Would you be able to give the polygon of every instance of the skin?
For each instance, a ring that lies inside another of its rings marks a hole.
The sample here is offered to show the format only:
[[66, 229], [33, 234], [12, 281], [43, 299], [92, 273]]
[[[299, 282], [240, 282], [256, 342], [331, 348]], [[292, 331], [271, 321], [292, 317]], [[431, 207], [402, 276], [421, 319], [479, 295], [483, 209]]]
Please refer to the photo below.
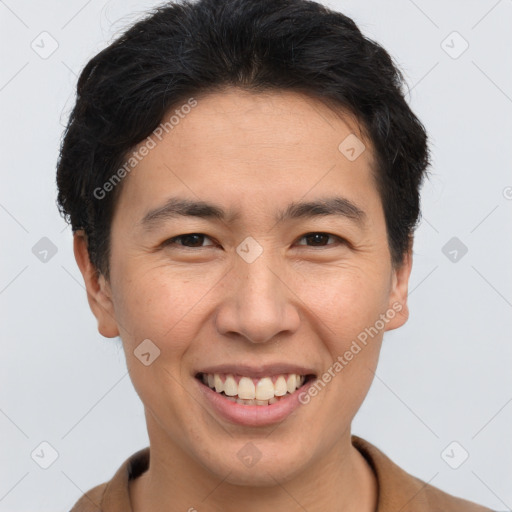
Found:
[[[130, 491], [135, 512], [144, 510], [253, 511], [375, 511], [378, 487], [373, 471], [351, 443], [351, 423], [369, 389], [376, 369], [384, 331], [400, 327], [408, 319], [407, 290], [412, 261], [410, 250], [399, 268], [392, 268], [382, 204], [372, 174], [373, 154], [370, 142], [356, 160], [350, 161], [337, 149], [341, 141], [352, 132], [363, 140], [352, 118], [339, 115], [317, 100], [295, 92], [279, 91], [255, 94], [232, 89], [198, 98], [198, 105], [170, 131], [124, 180], [111, 225], [110, 280], [96, 274], [89, 260], [84, 233], [75, 233], [74, 253], [86, 284], [89, 303], [104, 337], [121, 337], [132, 382], [145, 407], [151, 454], [150, 468], [131, 483]], [[328, 369], [362, 332], [395, 304], [400, 303], [402, 309], [309, 404], [300, 407], [278, 425], [250, 428], [230, 423], [208, 408], [193, 382], [194, 372], [205, 366], [230, 362], [251, 364], [289, 362], [312, 367], [318, 376]], [[230, 223], [201, 218], [174, 218], [144, 233], [139, 222], [148, 211], [163, 204], [170, 195], [216, 203], [241, 214], [238, 220]], [[347, 218], [332, 216], [274, 222], [274, 211], [284, 209], [290, 202], [328, 197], [335, 192], [351, 200], [367, 213], [364, 227]], [[237, 254], [236, 247], [249, 235], [263, 247], [263, 253], [250, 265]], [[151, 339], [162, 351], [150, 366], [143, 365], [132, 352], [145, 339]], [[241, 463], [236, 453], [250, 441], [261, 451], [261, 460], [249, 469]], [[159, 247], [164, 240], [193, 232], [207, 235], [192, 248], [182, 241], [173, 246]], [[311, 232], [335, 235], [316, 242], [303, 236]], [[338, 236], [349, 243], [336, 242]]]

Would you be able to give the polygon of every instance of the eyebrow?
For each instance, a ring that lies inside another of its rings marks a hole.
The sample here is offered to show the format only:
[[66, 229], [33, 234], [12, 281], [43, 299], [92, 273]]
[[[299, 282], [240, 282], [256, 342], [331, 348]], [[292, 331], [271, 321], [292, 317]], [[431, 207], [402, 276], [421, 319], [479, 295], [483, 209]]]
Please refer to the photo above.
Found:
[[[228, 223], [232, 223], [240, 218], [240, 213], [232, 210], [226, 211], [222, 207], [208, 202], [191, 200], [177, 197], [170, 197], [165, 204], [146, 213], [139, 223], [144, 229], [151, 230], [164, 221], [181, 217], [194, 217], [219, 220]], [[284, 211], [277, 212], [275, 219], [277, 223], [292, 219], [311, 218], [323, 216], [337, 216], [346, 218], [363, 227], [366, 220], [366, 213], [354, 203], [345, 197], [335, 196], [307, 202], [291, 202]]]

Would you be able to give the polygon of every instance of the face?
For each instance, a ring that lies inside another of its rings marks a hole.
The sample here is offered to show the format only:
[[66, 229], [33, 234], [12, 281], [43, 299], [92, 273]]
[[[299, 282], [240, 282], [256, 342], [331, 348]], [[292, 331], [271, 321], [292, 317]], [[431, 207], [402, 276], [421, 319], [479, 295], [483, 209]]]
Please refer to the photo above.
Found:
[[[121, 337], [132, 382], [145, 407], [150, 441], [199, 470], [238, 484], [267, 485], [277, 473], [283, 482], [325, 461], [335, 448], [350, 443], [350, 425], [371, 384], [384, 331], [401, 326], [407, 318], [406, 296], [411, 259], [398, 269], [392, 268], [382, 205], [372, 173], [373, 155], [370, 142], [358, 157], [340, 143], [348, 136], [362, 138], [353, 122], [338, 115], [317, 100], [292, 92], [250, 93], [233, 89], [197, 98], [197, 103], [148, 153], [125, 179], [112, 221], [109, 281], [90, 278], [86, 250], [77, 236], [74, 252], [86, 279], [89, 300], [102, 335]], [[204, 204], [175, 212], [178, 200]]]

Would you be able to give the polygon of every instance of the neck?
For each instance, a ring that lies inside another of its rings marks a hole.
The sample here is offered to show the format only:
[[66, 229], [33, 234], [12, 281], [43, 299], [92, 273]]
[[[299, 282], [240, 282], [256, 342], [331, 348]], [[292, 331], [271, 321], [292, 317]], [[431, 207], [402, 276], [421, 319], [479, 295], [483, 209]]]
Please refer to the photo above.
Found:
[[377, 481], [374, 473], [363, 456], [352, 444], [349, 430], [341, 436], [339, 442], [328, 451], [325, 456], [311, 463], [293, 479], [284, 480], [275, 475], [275, 486], [245, 486], [229, 483], [231, 473], [223, 478], [214, 475], [194, 460], [178, 446], [172, 444], [162, 431], [152, 429], [150, 437], [150, 465], [147, 471], [134, 480], [130, 481], [130, 490], [133, 512], [153, 511], [158, 512], [178, 511], [223, 512], [272, 510], [276, 512], [321, 512], [375, 512], [377, 507]]

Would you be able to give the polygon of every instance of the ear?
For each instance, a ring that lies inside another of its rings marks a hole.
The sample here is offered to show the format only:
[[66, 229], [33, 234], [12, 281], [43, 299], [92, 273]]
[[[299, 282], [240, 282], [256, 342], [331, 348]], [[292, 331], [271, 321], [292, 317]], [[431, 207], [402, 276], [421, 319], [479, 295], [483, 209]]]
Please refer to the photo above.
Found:
[[386, 331], [395, 329], [405, 324], [409, 316], [409, 312], [407, 300], [408, 298], [408, 285], [412, 267], [412, 239], [408, 250], [405, 255], [402, 263], [399, 268], [393, 269], [391, 288], [388, 305], [388, 311], [393, 311], [396, 313], [386, 325]]
[[94, 266], [90, 260], [87, 245], [87, 238], [83, 230], [79, 230], [74, 233], [73, 247], [75, 258], [83, 277], [87, 293], [87, 297], [90, 308], [97, 320], [98, 324], [98, 330], [104, 337], [111, 338], [118, 336], [119, 332], [115, 318], [115, 314], [111, 297], [110, 285], [103, 275]]

